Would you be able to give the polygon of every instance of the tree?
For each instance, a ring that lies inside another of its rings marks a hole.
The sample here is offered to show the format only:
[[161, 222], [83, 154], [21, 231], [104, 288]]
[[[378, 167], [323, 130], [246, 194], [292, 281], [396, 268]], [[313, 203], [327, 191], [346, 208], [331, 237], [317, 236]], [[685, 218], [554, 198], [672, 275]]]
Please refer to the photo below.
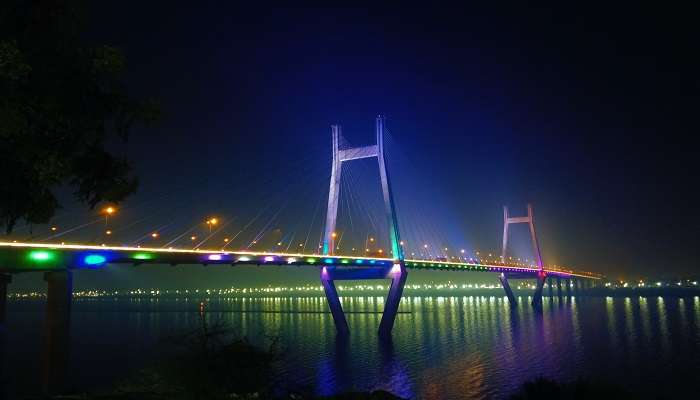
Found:
[[92, 208], [104, 201], [119, 203], [136, 190], [137, 182], [125, 157], [115, 156], [105, 144], [111, 140], [127, 141], [132, 126], [137, 123], [148, 123], [157, 119], [160, 111], [153, 100], [137, 100], [129, 97], [122, 79], [126, 61], [119, 49], [104, 45], [89, 45], [81, 35], [83, 5], [80, 1], [60, 0], [17, 1], [7, 0], [0, 8], [0, 225], [9, 234], [20, 219], [32, 224], [48, 223], [60, 206], [53, 190], [62, 185], [72, 185], [76, 198]]

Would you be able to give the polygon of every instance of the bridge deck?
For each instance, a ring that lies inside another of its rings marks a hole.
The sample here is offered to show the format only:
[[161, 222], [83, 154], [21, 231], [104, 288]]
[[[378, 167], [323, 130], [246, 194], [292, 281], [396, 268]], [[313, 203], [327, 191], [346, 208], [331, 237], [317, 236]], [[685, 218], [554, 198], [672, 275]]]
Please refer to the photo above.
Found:
[[[131, 265], [150, 264], [160, 264], [243, 265], [332, 266], [352, 268], [383, 267], [389, 268], [394, 264], [394, 260], [386, 258], [344, 256], [325, 256], [313, 254], [295, 254], [235, 251], [170, 249], [120, 246], [100, 246], [60, 244], [14, 243], [0, 242], [0, 271], [9, 273], [71, 269], [96, 269], [108, 264], [127, 264]], [[538, 271], [536, 267], [507, 264], [455, 261], [443, 261], [412, 259], [407, 259], [404, 264], [410, 269], [461, 271], [499, 272], [512, 273], [513, 277], [535, 275]], [[559, 269], [545, 268], [546, 273], [553, 276], [598, 279], [602, 277], [586, 273]]]

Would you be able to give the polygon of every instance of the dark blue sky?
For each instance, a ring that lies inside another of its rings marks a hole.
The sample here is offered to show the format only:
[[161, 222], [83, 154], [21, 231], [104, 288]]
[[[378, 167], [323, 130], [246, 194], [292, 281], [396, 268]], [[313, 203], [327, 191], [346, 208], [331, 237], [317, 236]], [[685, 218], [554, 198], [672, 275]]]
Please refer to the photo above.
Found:
[[503, 204], [522, 210], [529, 200], [534, 204], [546, 261], [578, 266], [612, 275], [695, 273], [699, 216], [696, 197], [697, 149], [690, 139], [698, 133], [699, 86], [698, 29], [688, 10], [640, 9], [638, 4], [618, 7], [558, 8], [501, 7], [492, 9], [408, 8], [399, 5], [345, 9], [277, 8], [208, 4], [177, 8], [171, 4], [96, 2], [88, 37], [98, 43], [110, 43], [124, 50], [128, 59], [127, 82], [135, 94], [160, 98], [166, 116], [156, 128], [136, 129], [126, 149], [143, 184], [133, 203], [177, 204], [188, 212], [164, 212], [170, 222], [185, 226], [211, 210], [245, 219], [292, 181], [320, 190], [298, 200], [311, 213], [327, 186], [330, 156], [330, 123], [340, 123], [352, 143], [371, 142], [375, 115], [383, 113], [401, 156], [391, 159], [396, 180], [402, 221], [412, 217], [408, 210], [434, 208], [449, 243], [463, 241], [473, 248], [499, 249]]

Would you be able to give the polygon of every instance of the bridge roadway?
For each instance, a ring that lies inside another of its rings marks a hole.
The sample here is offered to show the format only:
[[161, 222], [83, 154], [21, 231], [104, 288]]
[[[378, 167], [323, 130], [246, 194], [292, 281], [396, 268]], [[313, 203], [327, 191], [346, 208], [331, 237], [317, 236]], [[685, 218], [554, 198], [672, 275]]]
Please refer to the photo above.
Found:
[[[345, 256], [326, 256], [314, 254], [296, 254], [240, 251], [200, 250], [114, 246], [101, 246], [70, 244], [51, 244], [0, 242], [0, 272], [11, 273], [38, 271], [54, 271], [70, 269], [97, 269], [109, 264], [120, 264], [139, 265], [143, 264], [198, 265], [257, 265], [334, 267], [360, 269], [391, 268], [395, 261], [389, 258]], [[511, 277], [533, 278], [540, 271], [537, 267], [510, 264], [455, 261], [441, 261], [417, 259], [405, 259], [406, 269], [427, 270], [491, 272], [506, 273]], [[590, 279], [599, 280], [600, 276], [582, 272], [544, 267], [545, 274], [552, 277]]]

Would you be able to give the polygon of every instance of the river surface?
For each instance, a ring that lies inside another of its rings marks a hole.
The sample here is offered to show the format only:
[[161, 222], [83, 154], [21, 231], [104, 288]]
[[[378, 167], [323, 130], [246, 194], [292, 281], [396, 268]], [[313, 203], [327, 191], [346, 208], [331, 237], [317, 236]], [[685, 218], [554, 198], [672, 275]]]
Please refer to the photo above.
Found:
[[[283, 349], [283, 357], [276, 367], [277, 377], [292, 387], [307, 388], [320, 396], [351, 390], [387, 390], [402, 397], [419, 399], [506, 398], [527, 381], [541, 376], [565, 382], [581, 378], [610, 382], [637, 393], [669, 395], [696, 386], [696, 375], [700, 368], [700, 301], [699, 297], [679, 298], [608, 298], [600, 297], [545, 300], [543, 309], [539, 312], [530, 307], [527, 298], [521, 296], [517, 310], [511, 310], [506, 300], [499, 296], [431, 296], [403, 298], [391, 342], [379, 341], [376, 333], [384, 300], [378, 297], [352, 297], [343, 299], [352, 336], [347, 340], [338, 340], [324, 297], [209, 299], [206, 305], [206, 317], [222, 319], [240, 336], [262, 346], [270, 342], [268, 336], [277, 336]], [[200, 321], [200, 299], [99, 299], [75, 299], [72, 316], [72, 351], [69, 371], [72, 385], [85, 390], [97, 390], [129, 376], [164, 354], [164, 337], [196, 328]], [[40, 301], [11, 300], [8, 305], [7, 332], [5, 361], [8, 365], [7, 394], [12, 397], [34, 392], [39, 383], [44, 303]]]

